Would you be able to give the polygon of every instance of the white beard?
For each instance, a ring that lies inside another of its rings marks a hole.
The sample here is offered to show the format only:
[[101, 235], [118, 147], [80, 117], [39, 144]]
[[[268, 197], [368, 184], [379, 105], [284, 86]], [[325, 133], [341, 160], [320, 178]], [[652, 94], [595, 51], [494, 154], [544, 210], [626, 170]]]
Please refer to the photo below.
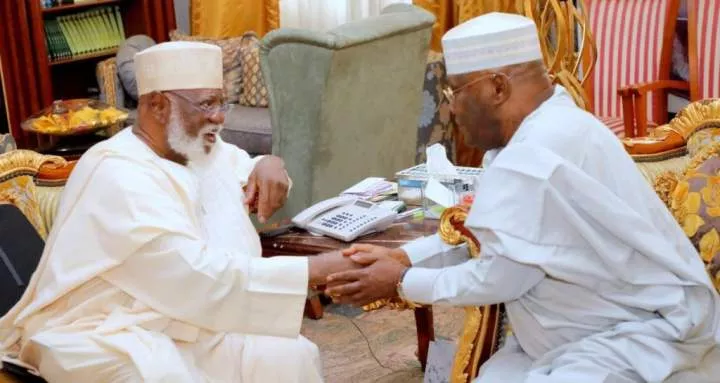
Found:
[[208, 143], [203, 139], [204, 135], [215, 131], [218, 136], [223, 127], [221, 125], [207, 124], [201, 129], [196, 137], [190, 136], [184, 128], [184, 124], [180, 115], [173, 106], [171, 113], [168, 125], [168, 144], [172, 150], [186, 157], [189, 163], [200, 168], [207, 166], [210, 161], [213, 150], [214, 144]]

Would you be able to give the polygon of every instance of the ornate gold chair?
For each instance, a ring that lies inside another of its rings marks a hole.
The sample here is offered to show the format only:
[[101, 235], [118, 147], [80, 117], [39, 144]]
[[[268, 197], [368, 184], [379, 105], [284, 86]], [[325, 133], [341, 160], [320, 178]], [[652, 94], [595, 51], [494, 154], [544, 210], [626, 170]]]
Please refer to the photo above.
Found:
[[[40, 237], [45, 240], [54, 220], [60, 196], [66, 180], [74, 166], [74, 162], [69, 162], [59, 157], [42, 155], [36, 152], [27, 150], [13, 150], [0, 154], [0, 204], [14, 204], [37, 231]], [[35, 382], [44, 382], [39, 378], [22, 378], [12, 375], [0, 367], [0, 383]]]

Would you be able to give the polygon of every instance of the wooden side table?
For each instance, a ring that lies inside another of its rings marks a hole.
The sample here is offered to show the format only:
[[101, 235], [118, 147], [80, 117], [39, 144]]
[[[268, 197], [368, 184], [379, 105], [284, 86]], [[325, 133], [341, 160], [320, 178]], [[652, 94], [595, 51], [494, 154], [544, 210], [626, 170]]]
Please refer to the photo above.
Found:
[[[294, 229], [285, 234], [270, 238], [262, 238], [263, 256], [268, 257], [283, 255], [297, 255], [302, 256], [315, 255], [320, 253], [339, 250], [350, 246], [350, 244], [327, 237], [313, 235], [304, 230]], [[395, 248], [423, 236], [434, 234], [437, 230], [437, 221], [431, 220], [416, 220], [408, 219], [395, 223], [383, 232], [367, 235], [353, 242], [377, 245], [391, 248]], [[418, 343], [418, 356], [423, 370], [425, 369], [430, 341], [434, 340], [433, 314], [431, 306], [424, 306], [414, 310]], [[315, 319], [322, 318], [322, 305], [318, 296], [309, 299], [305, 309], [306, 316]]]

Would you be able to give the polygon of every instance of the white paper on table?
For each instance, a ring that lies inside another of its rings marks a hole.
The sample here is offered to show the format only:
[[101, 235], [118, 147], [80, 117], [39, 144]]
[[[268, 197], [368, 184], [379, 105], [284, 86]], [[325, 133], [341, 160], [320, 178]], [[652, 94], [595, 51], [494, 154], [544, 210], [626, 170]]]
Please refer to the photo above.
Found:
[[453, 206], [455, 203], [455, 196], [453, 192], [438, 181], [432, 178], [427, 181], [427, 183], [424, 190], [425, 198], [429, 199], [441, 206], [447, 208]]
[[380, 185], [382, 185], [381, 182], [385, 181], [385, 178], [379, 177], [368, 177], [344, 191], [340, 194], [365, 194], [374, 190]]

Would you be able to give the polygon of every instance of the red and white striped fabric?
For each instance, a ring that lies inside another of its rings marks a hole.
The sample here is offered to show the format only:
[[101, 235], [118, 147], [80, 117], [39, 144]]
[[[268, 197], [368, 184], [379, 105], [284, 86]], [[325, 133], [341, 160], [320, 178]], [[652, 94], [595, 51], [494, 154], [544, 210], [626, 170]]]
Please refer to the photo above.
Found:
[[698, 59], [697, 64], [699, 91], [700, 94], [694, 97], [698, 99], [715, 98], [720, 98], [720, 0], [688, 0], [694, 3], [689, 5], [689, 11], [696, 10], [696, 12], [693, 16], [693, 21], [696, 21], [696, 25], [689, 24], [688, 28], [696, 28], [697, 44], [696, 46]]
[[[586, 0], [589, 27], [596, 42], [598, 55], [593, 80], [594, 113], [607, 123], [614, 123], [610, 128], [617, 133], [623, 131], [622, 126], [623, 111], [618, 89], [625, 86], [659, 80], [665, 24], [670, 0]], [[651, 97], [648, 97], [648, 122], [652, 119]], [[615, 125], [618, 118], [620, 126]]]
[[[623, 117], [616, 117], [600, 116], [599, 118], [617, 137], [621, 138], [625, 138], [624, 121]], [[655, 122], [648, 121], [648, 131], [658, 126]]]

